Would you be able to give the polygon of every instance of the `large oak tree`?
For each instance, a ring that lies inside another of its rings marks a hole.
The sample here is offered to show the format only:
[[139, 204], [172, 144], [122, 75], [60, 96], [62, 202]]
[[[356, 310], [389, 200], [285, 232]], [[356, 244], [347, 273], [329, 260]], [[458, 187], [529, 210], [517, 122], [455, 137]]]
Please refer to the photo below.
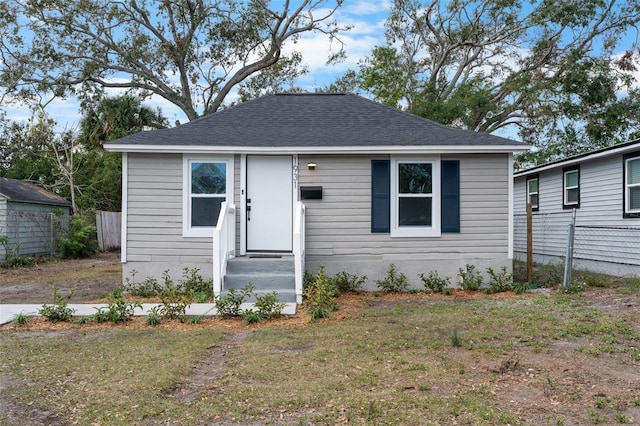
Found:
[[[229, 0], [5, 0], [0, 6], [0, 52], [1, 56], [0, 85], [6, 89], [3, 95], [27, 97], [47, 92], [57, 96], [64, 96], [75, 90], [87, 92], [93, 89], [118, 88], [135, 89], [140, 96], [158, 95], [179, 107], [189, 119], [218, 110], [233, 88], [246, 84], [245, 94], [267, 89], [260, 82], [277, 85], [301, 72], [299, 55], [294, 54], [287, 58], [283, 54], [284, 43], [294, 43], [304, 33], [318, 31], [335, 38], [341, 29], [331, 18], [343, 0], [286, 0], [282, 2]], [[278, 73], [270, 73], [269, 68], [279, 63]]]
[[640, 14], [640, 3], [633, 1], [607, 0], [568, 0], [521, 2], [517, 0], [395, 0], [386, 25], [387, 45], [377, 46], [360, 67], [357, 83], [379, 100], [440, 122], [483, 132], [494, 132], [509, 128], [516, 129], [523, 140], [537, 146], [539, 150], [521, 160], [538, 162], [562, 157], [625, 139], [638, 129], [640, 98], [632, 72], [637, 71], [638, 52], [630, 50], [621, 55], [618, 47], [623, 38], [636, 37]]

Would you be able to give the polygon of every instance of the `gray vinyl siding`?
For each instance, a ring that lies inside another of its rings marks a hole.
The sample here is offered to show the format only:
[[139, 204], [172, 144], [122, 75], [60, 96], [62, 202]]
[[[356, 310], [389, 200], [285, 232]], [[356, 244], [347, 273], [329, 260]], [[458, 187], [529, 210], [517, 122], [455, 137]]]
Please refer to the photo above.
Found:
[[[586, 159], [580, 163], [580, 204], [576, 211], [576, 230], [574, 258], [578, 260], [619, 264], [640, 265], [640, 219], [623, 218], [623, 156], [619, 154], [595, 159]], [[533, 252], [536, 261], [561, 261], [566, 254], [568, 231], [572, 213], [572, 209], [563, 209], [562, 201], [563, 181], [563, 165], [539, 172], [539, 210], [533, 213]], [[524, 258], [526, 252], [526, 176], [517, 176], [514, 185], [514, 250], [518, 258]], [[604, 266], [600, 271], [615, 273], [614, 268]], [[588, 268], [597, 271], [597, 266]]]
[[[53, 255], [56, 249], [57, 239], [67, 231], [69, 224], [68, 208], [52, 205], [35, 203], [15, 202], [0, 198], [0, 235], [8, 236], [8, 250], [13, 251], [20, 256], [31, 256], [40, 255], [49, 256]], [[4, 260], [7, 254], [3, 250], [0, 254], [0, 260]], [[64, 211], [62, 216], [53, 214], [60, 210]]]
[[[323, 200], [305, 200], [307, 215], [307, 260], [316, 261], [328, 260], [335, 256], [358, 259], [452, 258], [461, 259], [507, 257], [508, 225], [508, 155], [464, 155], [460, 156], [442, 156], [442, 159], [460, 159], [460, 174], [461, 226], [460, 233], [443, 233], [440, 237], [420, 238], [392, 238], [389, 234], [371, 233], [371, 160], [390, 158], [386, 156], [326, 156], [300, 157], [300, 185], [323, 185]], [[310, 172], [305, 166], [312, 158], [318, 165], [316, 170]]]
[[[213, 237], [183, 237], [183, 154], [146, 154], [128, 153], [127, 209], [127, 242], [127, 266], [125, 266], [125, 278], [132, 269], [144, 272], [144, 277], [151, 276], [158, 277], [164, 269], [169, 269], [174, 279], [180, 278], [183, 268], [199, 268], [203, 276], [211, 277], [213, 241]], [[239, 201], [239, 159], [237, 155], [234, 160], [235, 200]]]

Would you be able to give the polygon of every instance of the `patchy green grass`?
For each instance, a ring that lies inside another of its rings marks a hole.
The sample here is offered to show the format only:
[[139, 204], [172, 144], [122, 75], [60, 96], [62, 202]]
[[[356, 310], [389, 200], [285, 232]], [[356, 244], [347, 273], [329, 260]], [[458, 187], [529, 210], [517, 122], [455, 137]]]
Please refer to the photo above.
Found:
[[[640, 395], [627, 395], [628, 401], [608, 392], [607, 407], [595, 408], [591, 399], [575, 397], [594, 393], [588, 382], [582, 390], [573, 383], [562, 404], [551, 405], [562, 397], [563, 377], [550, 377], [563, 372], [554, 364], [559, 358], [544, 355], [560, 343], [566, 344], [568, 364], [577, 356], [598, 361], [604, 357], [615, 357], [626, 369], [633, 360], [633, 348], [640, 346], [636, 329], [588, 305], [582, 294], [558, 294], [552, 297], [528, 296], [501, 299], [457, 300], [434, 300], [411, 303], [378, 302], [373, 296], [369, 307], [357, 309], [341, 320], [316, 321], [302, 327], [247, 327], [243, 333], [224, 334], [221, 328], [172, 330], [151, 328], [129, 329], [4, 332], [0, 348], [0, 375], [26, 380], [27, 385], [9, 387], [5, 392], [14, 400], [60, 414], [69, 423], [110, 425], [156, 423], [183, 425], [218, 423], [261, 424], [439, 424], [510, 425], [536, 423], [523, 409], [515, 410], [509, 401], [513, 390], [502, 382], [510, 376], [523, 392], [533, 392], [530, 399], [561, 409], [568, 405], [582, 407], [578, 422], [591, 423], [596, 414], [599, 420], [612, 422], [626, 415], [624, 407], [634, 407]], [[180, 390], [193, 372], [206, 376], [203, 363], [217, 372], [186, 401]], [[461, 346], [452, 345], [451, 330], [456, 330]], [[557, 414], [553, 422], [571, 417], [567, 414]], [[614, 358], [605, 360], [612, 369]]]

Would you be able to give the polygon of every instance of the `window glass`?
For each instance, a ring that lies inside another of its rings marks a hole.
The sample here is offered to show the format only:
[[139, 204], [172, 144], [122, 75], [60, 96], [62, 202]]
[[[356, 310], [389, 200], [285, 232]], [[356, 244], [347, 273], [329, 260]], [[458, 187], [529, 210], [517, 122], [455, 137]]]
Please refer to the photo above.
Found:
[[441, 175], [439, 157], [423, 157], [420, 158], [395, 159], [391, 177], [392, 200], [391, 205], [391, 234], [395, 237], [425, 237], [440, 236], [441, 230], [441, 218], [440, 214], [441, 202]]
[[640, 158], [636, 159], [630, 160], [627, 163], [627, 184], [640, 184]]
[[629, 204], [628, 209], [631, 210], [640, 210], [640, 186], [636, 187], [634, 187], [629, 189]]
[[398, 227], [430, 227], [432, 224], [432, 163], [399, 163], [398, 168]]
[[627, 161], [626, 169], [627, 179], [628, 202], [627, 211], [640, 211], [640, 158], [635, 158]]
[[206, 162], [192, 161], [190, 164], [191, 180], [190, 191], [190, 225], [192, 228], [201, 227], [211, 227], [216, 226], [222, 202], [226, 201], [226, 168], [227, 166], [225, 162]]
[[399, 177], [398, 181], [400, 194], [432, 194], [432, 164], [399, 164]]
[[579, 170], [574, 170], [564, 171], [564, 205], [567, 207], [574, 206], [572, 207], [577, 207], [579, 203]]
[[402, 197], [399, 201], [399, 226], [419, 226], [423, 227], [427, 226], [431, 226], [432, 220], [432, 202], [431, 198], [418, 197]]
[[198, 163], [194, 162], [191, 166], [191, 188], [192, 194], [226, 194], [226, 163]]
[[565, 176], [565, 186], [568, 188], [574, 187], [578, 186], [578, 172], [577, 170], [575, 171], [571, 171], [566, 173]]
[[191, 225], [194, 227], [209, 227], [216, 226], [220, 211], [221, 205], [226, 199], [222, 197], [212, 198], [196, 198], [192, 198], [191, 221]]
[[539, 182], [539, 178], [532, 178], [527, 180], [527, 203], [531, 204], [532, 208], [536, 209], [538, 208], [539, 196], [538, 192]]

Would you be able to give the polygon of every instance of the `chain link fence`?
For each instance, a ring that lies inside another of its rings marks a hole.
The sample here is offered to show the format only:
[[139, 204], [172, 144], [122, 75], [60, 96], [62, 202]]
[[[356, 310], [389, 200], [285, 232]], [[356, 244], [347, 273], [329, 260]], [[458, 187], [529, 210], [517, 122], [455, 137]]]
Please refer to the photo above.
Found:
[[12, 257], [41, 256], [53, 256], [56, 252], [56, 242], [59, 237], [67, 236], [70, 228], [71, 217], [67, 215], [60, 215], [50, 211], [8, 209], [4, 218], [0, 218], [0, 254], [0, 261], [5, 261]]
[[[635, 227], [596, 225], [581, 225], [578, 220], [575, 227], [573, 254], [573, 268], [606, 274], [614, 276], [640, 276], [640, 227]], [[534, 214], [532, 220], [533, 258], [534, 262], [544, 264], [563, 264], [566, 258], [569, 232], [569, 228], [571, 224], [571, 212], [563, 212], [542, 214], [538, 213]], [[514, 216], [514, 255], [517, 260], [526, 261], [527, 251], [527, 223], [526, 214], [519, 214]]]

